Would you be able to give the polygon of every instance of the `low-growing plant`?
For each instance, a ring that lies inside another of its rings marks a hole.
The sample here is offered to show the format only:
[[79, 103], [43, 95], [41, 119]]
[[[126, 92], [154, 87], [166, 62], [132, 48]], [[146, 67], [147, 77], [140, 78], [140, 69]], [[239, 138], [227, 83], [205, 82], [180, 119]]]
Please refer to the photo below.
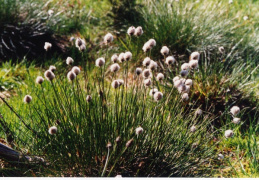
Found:
[[[258, 160], [259, 156], [258, 151], [258, 117], [258, 111], [247, 119], [244, 119], [244, 113], [239, 115], [240, 119], [239, 123], [235, 124], [233, 119], [229, 114], [226, 120], [227, 124], [226, 128], [230, 128], [234, 129], [234, 138], [225, 140], [220, 143], [218, 148], [221, 153], [227, 158], [222, 162], [221, 177], [258, 177]], [[245, 130], [240, 129], [246, 121], [251, 121], [249, 127]], [[256, 108], [258, 109], [258, 104]]]
[[[70, 39], [64, 36], [70, 33], [80, 31], [83, 26], [87, 25], [94, 21], [94, 18], [91, 18], [91, 11], [89, 10], [83, 5], [77, 1], [64, 3], [60, 6], [61, 2], [55, 2], [47, 1], [49, 2], [34, 1], [30, 0], [26, 1], [19, 0], [15, 1], [11, 0], [12, 1], [5, 1], [1, 4], [1, 8], [3, 9], [0, 21], [0, 34], [1, 38], [0, 47], [0, 62], [12, 59], [17, 59], [21, 60], [25, 57], [30, 60], [36, 59], [39, 61], [45, 58], [51, 58], [54, 54], [61, 55], [65, 52], [68, 42], [63, 39]], [[46, 53], [43, 48], [45, 42], [51, 43], [52, 47]], [[84, 32], [88, 32], [88, 29], [84, 27]], [[84, 12], [88, 11], [88, 13]]]
[[[57, 63], [45, 72], [45, 79], [29, 73], [25, 84], [18, 87], [3, 83], [6, 89], [16, 88], [17, 96], [10, 99], [2, 97], [0, 122], [2, 129], [0, 136], [11, 146], [25, 155], [14, 169], [8, 166], [7, 160], [3, 163], [1, 173], [5, 176], [40, 176], [111, 176], [157, 176], [162, 177], [171, 176], [208, 176], [220, 171], [220, 176], [258, 177], [258, 102], [258, 52], [256, 14], [253, 9], [257, 2], [230, 3], [218, 1], [184, 1], [150, 0], [146, 1], [114, 1], [113, 12], [114, 23], [121, 32], [125, 32], [125, 25], [128, 19], [131, 22], [125, 38], [123, 33], [114, 40], [112, 34], [107, 34], [101, 43], [98, 38], [93, 46], [78, 38], [71, 42], [75, 47], [71, 48], [71, 58], [62, 64]], [[94, 19], [90, 14], [81, 13], [85, 10], [80, 1], [69, 1], [65, 12], [60, 11], [59, 1], [53, 1], [40, 10], [28, 12], [46, 21], [48, 26], [65, 34], [82, 28], [84, 17], [88, 23]], [[27, 75], [24, 68], [16, 67], [14, 72], [5, 70], [3, 81], [22, 80]], [[240, 11], [235, 7], [244, 5], [250, 8]], [[146, 5], [142, 10], [136, 8], [138, 3]], [[88, 30], [92, 26], [86, 26], [83, 34], [89, 35]], [[102, 27], [96, 27], [107, 31], [105, 22]], [[137, 32], [142, 25], [143, 31]], [[63, 19], [67, 20], [62, 27]], [[67, 14], [71, 19], [65, 19]], [[94, 53], [89, 53], [92, 48]], [[129, 17], [125, 22], [125, 16]], [[95, 32], [96, 28], [90, 30]], [[132, 3], [132, 7], [127, 5]], [[43, 45], [38, 46], [43, 49]]]
[[[90, 74], [88, 70], [92, 64], [87, 59], [83, 68], [68, 66], [67, 72], [57, 73], [53, 66], [44, 73], [45, 80], [41, 77], [31, 77], [31, 82], [25, 92], [20, 92], [15, 103], [2, 98], [6, 106], [0, 111], [6, 123], [4, 123], [13, 134], [14, 141], [17, 147], [34, 160], [45, 162], [44, 167], [45, 171], [39, 166], [42, 172], [59, 176], [114, 176], [118, 174], [125, 176], [208, 176], [211, 171], [210, 163], [216, 156], [214, 150], [216, 144], [213, 140], [215, 132], [211, 127], [211, 123], [215, 117], [208, 112], [197, 111], [195, 104], [188, 96], [192, 83], [186, 80], [182, 72], [173, 70], [171, 61], [166, 60], [166, 54], [164, 61], [154, 61], [150, 59], [149, 65], [144, 63], [146, 69], [132, 72], [135, 67], [131, 67], [130, 60], [135, 57], [129, 52], [125, 52], [124, 56], [112, 62], [107, 61], [109, 57], [106, 49], [114, 39], [110, 33], [104, 37], [105, 48], [102, 52], [104, 58], [98, 58], [95, 62], [95, 74]], [[175, 85], [168, 74], [181, 74], [179, 88]], [[77, 39], [75, 43], [79, 50], [85, 49], [83, 40]], [[151, 48], [155, 46], [155, 40], [150, 40], [147, 45]], [[148, 50], [145, 55], [151, 55]], [[41, 176], [39, 170], [36, 175]], [[33, 156], [42, 157], [40, 159]]]
[[0, 10], [0, 22], [3, 23], [10, 23], [17, 22], [19, 17], [19, 12], [18, 14], [19, 8], [19, 3], [15, 0], [1, 0], [0, 3], [1, 3]]
[[[149, 30], [143, 35], [156, 39], [158, 47], [161, 47], [166, 44], [177, 55], [188, 54], [188, 49], [191, 51], [202, 51], [204, 48], [210, 51], [215, 50], [222, 46], [229, 52], [234, 49], [237, 49], [236, 58], [240, 57], [251, 57], [258, 56], [258, 45], [257, 38], [258, 34], [253, 32], [259, 27], [255, 20], [259, 14], [252, 12], [253, 7], [258, 5], [256, 1], [248, 5], [250, 7], [245, 9], [251, 9], [251, 11], [247, 10], [248, 11], [237, 9], [238, 3], [228, 4], [228, 2], [216, 1], [178, 1], [160, 0], [158, 1], [150, 0], [144, 2], [145, 5], [141, 12], [144, 20], [138, 23], [146, 30]], [[244, 20], [246, 15], [249, 15], [249, 19]], [[250, 58], [252, 59], [257, 61], [257, 58]]]
[[139, 3], [135, 0], [130, 1], [128, 0], [109, 0], [109, 2], [111, 6], [111, 12], [108, 12], [107, 15], [112, 18], [112, 23], [110, 23], [119, 34], [123, 32], [127, 27], [125, 27], [129, 24], [134, 25], [139, 25], [137, 24], [143, 20], [143, 18], [138, 10], [141, 8], [141, 4]]
[[20, 63], [15, 63], [11, 61], [3, 63], [2, 64], [1, 70], [0, 73], [1, 78], [0, 79], [0, 90], [3, 91], [10, 91], [14, 90], [19, 87], [25, 84], [29, 78], [27, 77], [28, 75], [28, 73], [32, 75], [33, 75], [37, 74], [38, 70], [37, 69], [33, 63], [30, 63], [30, 65], [28, 65], [26, 59], [25, 59]]
[[230, 58], [228, 51], [223, 54], [219, 52], [209, 53], [204, 50], [201, 54], [203, 58], [200, 64], [199, 69], [193, 76], [196, 82], [194, 85], [194, 92], [195, 90], [194, 98], [199, 100], [205, 110], [209, 104], [214, 106], [215, 112], [213, 112], [217, 114], [225, 111], [225, 108], [233, 105], [234, 104], [240, 104], [244, 109], [244, 107], [248, 108], [246, 112], [252, 114], [255, 112], [252, 110], [255, 106], [256, 102], [256, 90], [258, 87], [258, 79], [257, 75], [259, 71], [258, 66], [259, 65], [255, 66], [253, 60], [249, 60], [245, 64], [241, 58], [239, 62], [235, 62], [235, 58]]

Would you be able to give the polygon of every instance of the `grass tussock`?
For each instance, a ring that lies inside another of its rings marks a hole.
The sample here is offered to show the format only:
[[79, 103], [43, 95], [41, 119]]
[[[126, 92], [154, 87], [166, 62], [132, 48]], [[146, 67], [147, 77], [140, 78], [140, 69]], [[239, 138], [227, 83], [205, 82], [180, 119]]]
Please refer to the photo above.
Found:
[[[18, 108], [14, 108], [4, 99], [4, 103], [10, 108], [1, 112], [6, 120], [12, 117], [13, 121], [8, 126], [14, 137], [20, 137], [13, 141], [21, 146], [18, 147], [28, 149], [30, 153], [42, 157], [46, 163], [46, 167], [51, 167], [58, 170], [52, 173], [63, 175], [66, 171], [69, 175], [78, 176], [114, 176], [119, 173], [125, 176], [204, 176], [209, 175], [209, 163], [215, 156], [213, 149], [214, 144], [212, 140], [215, 132], [210, 128], [210, 123], [214, 117], [204, 114], [194, 116], [196, 110], [191, 106], [186, 108], [186, 104], [189, 100], [185, 98], [171, 84], [171, 88], [165, 88], [166, 84], [170, 83], [170, 79], [159, 80], [155, 77], [161, 67], [153, 67], [151, 63], [145, 71], [149, 72], [148, 78], [144, 73], [139, 75], [135, 74], [129, 85], [128, 81], [129, 64], [132, 57], [123, 56], [125, 61], [120, 64], [119, 72], [112, 70], [107, 74], [108, 68], [103, 58], [96, 59], [96, 73], [90, 77], [87, 70], [91, 64], [87, 61], [83, 70], [82, 68], [67, 66], [67, 78], [63, 73], [53, 73], [56, 68], [48, 70], [44, 73], [45, 79], [42, 84], [36, 84], [33, 77], [26, 92], [27, 96], [22, 91], [17, 98]], [[160, 91], [153, 94], [149, 92], [156, 87]], [[170, 65], [165, 71], [170, 71]], [[70, 162], [64, 165], [63, 161]], [[152, 84], [146, 83], [148, 79]], [[105, 53], [104, 57], [109, 58]]]
[[[19, 164], [1, 157], [2, 176], [42, 176], [113, 177], [119, 175], [128, 177], [258, 177], [258, 171], [258, 67], [258, 24], [257, 1], [191, 1], [150, 0], [144, 1], [84, 1], [29, 1], [3, 1], [0, 13], [0, 53], [4, 62], [0, 68], [1, 104], [0, 131], [1, 142], [15, 149], [24, 155]], [[35, 58], [35, 65], [41, 64], [40, 68], [27, 61]], [[24, 60], [14, 65], [17, 57]], [[57, 48], [64, 50], [58, 53]]]

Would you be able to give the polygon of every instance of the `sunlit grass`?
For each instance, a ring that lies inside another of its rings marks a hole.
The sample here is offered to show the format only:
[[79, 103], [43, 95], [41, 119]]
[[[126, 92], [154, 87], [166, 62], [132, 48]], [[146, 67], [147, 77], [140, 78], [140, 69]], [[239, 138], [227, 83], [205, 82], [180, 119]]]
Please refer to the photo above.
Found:
[[[66, 76], [72, 67], [65, 64], [65, 59], [53, 57], [42, 64], [43, 68], [39, 68], [25, 61], [15, 65], [10, 62], [2, 63], [0, 84], [3, 91], [10, 93], [11, 97], [5, 99], [23, 119], [21, 120], [2, 102], [0, 111], [15, 137], [13, 147], [29, 155], [43, 156], [49, 166], [36, 166], [29, 171], [17, 168], [27, 176], [61, 176], [115, 176], [119, 174], [126, 176], [183, 176], [258, 177], [258, 94], [259, 79], [258, 74], [258, 22], [257, 1], [234, 0], [232, 5], [225, 1], [175, 1], [159, 0], [137, 1], [136, 11], [143, 17], [132, 22], [143, 28], [144, 34], [139, 37], [130, 37], [125, 33], [132, 24], [116, 27], [110, 26], [121, 14], [111, 14], [111, 7], [109, 1], [65, 1], [56, 0], [37, 2], [32, 6], [32, 1], [16, 4], [12, 1], [8, 1], [6, 9], [12, 9], [26, 21], [41, 19], [57, 34], [63, 35], [71, 57], [75, 60], [74, 65], [78, 66], [82, 71], [73, 82], [69, 82]], [[199, 70], [190, 72], [186, 78], [191, 78], [194, 83], [187, 102], [183, 102], [177, 89], [173, 87], [173, 78], [179, 74], [181, 65], [188, 62], [192, 51], [200, 51]], [[142, 67], [142, 61], [147, 55], [159, 64], [159, 70], [154, 75], [151, 88], [155, 87], [164, 94], [162, 101], [156, 102], [149, 95], [150, 88], [144, 87], [142, 79], [138, 79], [135, 73], [136, 67]], [[113, 54], [131, 50], [133, 57], [131, 61], [120, 63], [121, 69], [117, 74], [109, 73], [110, 59]], [[35, 84], [36, 77], [42, 74], [51, 64], [57, 67], [55, 80], [51, 83], [45, 80], [42, 85]], [[164, 63], [165, 58], [159, 52], [163, 45], [169, 46], [170, 54], [175, 56], [177, 62], [170, 70]], [[80, 53], [69, 40], [71, 36], [84, 38], [86, 42], [86, 52]], [[233, 124], [229, 110], [234, 104], [241, 107], [241, 124]], [[156, 45], [148, 54], [142, 51], [143, 44], [151, 38], [156, 39]], [[109, 48], [103, 44], [103, 35], [108, 32], [114, 33], [115, 40]], [[113, 89], [110, 84], [117, 78], [124, 79], [125, 84], [118, 89]], [[96, 59], [103, 56], [106, 60], [105, 67], [99, 68], [94, 65]], [[228, 129], [234, 130], [234, 137], [226, 139], [223, 132]], [[58, 126], [57, 135], [48, 135], [48, 129], [52, 126]], [[23, 104], [23, 97], [28, 94], [34, 98], [30, 104]], [[154, 80], [158, 72], [165, 74], [165, 80], [161, 82]], [[200, 119], [193, 115], [198, 107], [204, 111]], [[13, 16], [12, 11], [1, 11], [4, 19]], [[192, 124], [197, 124], [198, 130], [194, 133], [189, 132]], [[136, 136], [135, 129], [141, 126], [144, 130], [142, 134]], [[7, 132], [1, 131], [0, 136], [7, 141]], [[216, 159], [219, 152], [226, 157], [222, 160]], [[126, 147], [126, 143], [133, 138], [132, 147]], [[86, 96], [91, 94], [92, 102], [87, 102]], [[48, 16], [48, 10], [54, 10], [53, 16]], [[122, 136], [120, 144], [115, 141], [118, 136]], [[15, 172], [3, 171], [8, 176]], [[192, 148], [195, 142], [199, 144], [198, 148]], [[16, 21], [18, 17], [14, 16], [10, 21]], [[219, 51], [219, 47], [225, 48], [223, 53]], [[106, 148], [110, 142], [112, 147]], [[50, 165], [55, 170], [49, 170]], [[20, 13], [26, 10], [27, 14]]]

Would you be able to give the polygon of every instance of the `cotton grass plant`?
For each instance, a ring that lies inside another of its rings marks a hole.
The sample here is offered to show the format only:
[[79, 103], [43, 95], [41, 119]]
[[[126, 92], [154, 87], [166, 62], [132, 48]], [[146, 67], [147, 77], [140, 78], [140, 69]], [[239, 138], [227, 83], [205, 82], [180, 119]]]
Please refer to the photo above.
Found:
[[[146, 5], [141, 11], [143, 17], [134, 28], [130, 25], [123, 29], [125, 38], [116, 37], [105, 30], [99, 51], [92, 56], [88, 54], [87, 39], [80, 37], [71, 38], [71, 44], [76, 46], [73, 50], [80, 54], [82, 62], [78, 64], [78, 59], [72, 51], [71, 57], [64, 61], [65, 70], [58, 67], [28, 76], [31, 80], [26, 89], [17, 89], [18, 95], [10, 100], [6, 99], [0, 111], [3, 116], [1, 137], [5, 137], [12, 147], [31, 157], [40, 157], [41, 161], [21, 162], [19, 167], [25, 175], [44, 176], [48, 175], [61, 176], [209, 176], [212, 168], [217, 170], [227, 165], [238, 177], [240, 172], [246, 176], [251, 172], [255, 177], [258, 173], [258, 114], [253, 103], [242, 103], [249, 94], [255, 101], [258, 85], [258, 47], [256, 30], [256, 14], [248, 14], [251, 8], [243, 12], [236, 12], [237, 0], [231, 3], [218, 1], [173, 1], [165, 0], [157, 1], [149, 0], [142, 3]], [[80, 26], [84, 8], [59, 15], [59, 7], [53, 8], [54, 1], [44, 9], [50, 25], [54, 29], [59, 29], [61, 23], [51, 24], [70, 13]], [[234, 106], [239, 106], [241, 111], [234, 116], [230, 109]], [[250, 120], [249, 132], [245, 134], [242, 130], [246, 126]], [[249, 159], [249, 169], [243, 166], [246, 161], [239, 156]], [[61, 32], [69, 31], [68, 25]], [[243, 138], [249, 138], [245, 143]], [[229, 148], [235, 150], [229, 153]]]
[[[241, 4], [237, 2], [230, 4], [226, 1], [208, 1], [204, 0], [198, 1], [181, 1], [161, 0], [157, 1], [151, 0], [144, 1], [145, 7], [141, 11], [144, 20], [141, 23], [142, 28], [151, 30], [143, 34], [146, 38], [153, 37], [157, 42], [158, 47], [160, 48], [166, 44], [173, 53], [181, 53], [186, 54], [186, 50], [199, 50], [205, 47], [211, 50], [217, 50], [221, 47], [228, 51], [236, 45], [239, 47], [238, 52], [238, 56], [249, 56], [253, 57], [256, 53], [258, 57], [258, 50], [257, 33], [253, 33], [259, 28], [256, 24], [256, 19], [258, 19], [258, 13], [255, 14], [254, 7], [258, 6], [258, 2], [249, 3], [247, 2], [243, 2], [247, 8], [240, 8]], [[252, 19], [245, 21], [241, 18], [248, 14], [252, 17]]]
[[[229, 129], [233, 132], [232, 138], [225, 138], [219, 145], [218, 151], [224, 155], [224, 159], [221, 165], [222, 170], [220, 176], [223, 177], [258, 177], [258, 163], [256, 159], [258, 158], [258, 117], [258, 104], [256, 105], [257, 109], [255, 113], [251, 115], [250, 114], [246, 120], [245, 116], [244, 109], [239, 109], [241, 110], [238, 116], [241, 120], [238, 124], [233, 122], [233, 118], [231, 112], [231, 108], [229, 109], [225, 119], [227, 123], [226, 127], [222, 129], [223, 131]], [[250, 121], [250, 126], [249, 124], [244, 131], [241, 127], [248, 123], [244, 121]]]
[[[50, 172], [49, 168], [54, 169], [51, 173], [56, 175], [89, 176], [115, 176], [119, 174], [126, 176], [207, 176], [211, 172], [209, 163], [216, 155], [213, 150], [215, 144], [212, 140], [215, 134], [209, 126], [214, 116], [194, 116], [195, 101], [193, 105], [187, 105], [190, 100], [186, 98], [186, 93], [180, 92], [174, 87], [168, 74], [171, 69], [162, 69], [153, 59], [143, 72], [139, 68], [135, 79], [130, 79], [130, 68], [134, 69], [138, 67], [129, 67], [132, 56], [131, 52], [126, 52], [123, 56], [124, 61], [108, 66], [106, 59], [111, 59], [107, 52], [95, 61], [96, 67], [95, 75], [89, 80], [86, 70], [69, 66], [68, 72], [53, 72], [49, 70], [45, 71], [44, 76], [47, 81], [41, 79], [39, 84], [39, 77], [34, 77], [38, 83], [32, 80], [28, 91], [33, 99], [27, 104], [14, 105], [10, 102], [5, 101], [6, 105], [15, 113], [7, 118], [12, 119], [10, 127], [14, 133], [16, 143], [22, 148], [28, 150], [30, 154], [44, 158], [46, 171]], [[156, 46], [154, 39], [149, 40], [152, 47]], [[107, 46], [111, 45], [111, 41], [107, 41]], [[150, 94], [150, 89], [157, 89], [154, 91]], [[165, 75], [158, 72], [165, 71]], [[185, 96], [184, 101], [180, 97]], [[185, 83], [180, 85], [186, 87]]]

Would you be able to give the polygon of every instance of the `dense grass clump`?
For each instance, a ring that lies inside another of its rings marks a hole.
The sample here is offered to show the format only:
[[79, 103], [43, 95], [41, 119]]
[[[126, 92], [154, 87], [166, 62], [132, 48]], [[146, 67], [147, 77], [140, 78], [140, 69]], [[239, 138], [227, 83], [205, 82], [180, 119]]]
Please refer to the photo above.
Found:
[[[44, 73], [45, 80], [35, 82], [36, 77], [32, 77], [29, 89], [19, 95], [17, 99], [17, 104], [12, 108], [7, 101], [4, 101], [9, 108], [1, 112], [4, 118], [12, 119], [11, 124], [7, 123], [8, 128], [13, 133], [14, 141], [22, 148], [26, 148], [32, 154], [42, 157], [45, 161], [48, 172], [57, 175], [90, 176], [114, 176], [119, 173], [125, 176], [207, 176], [210, 172], [209, 162], [215, 158], [213, 137], [215, 132], [210, 128], [210, 124], [214, 117], [205, 112], [197, 114], [195, 105], [187, 106], [188, 102], [194, 103], [183, 97], [183, 91], [179, 93], [168, 78], [154, 78], [162, 70], [160, 66], [155, 66], [152, 60], [149, 66], [144, 70], [143, 74], [133, 74], [129, 71], [130, 61], [132, 57], [131, 53], [127, 52], [116, 68], [107, 69], [107, 64], [102, 57], [96, 60], [96, 73], [90, 75], [87, 70], [91, 65], [89, 61], [85, 62], [84, 69], [68, 66], [64, 77], [64, 72], [54, 74], [54, 66]], [[165, 73], [170, 72], [171, 67], [165, 64]], [[48, 167], [54, 168], [56, 170], [51, 172]], [[106, 53], [103, 57], [109, 58]], [[31, 94], [23, 99], [26, 94]], [[10, 115], [10, 110], [14, 113]]]
[[[258, 30], [258, 24], [256, 21], [258, 14], [254, 13], [253, 11], [249, 12], [238, 11], [237, 9], [238, 3], [230, 4], [220, 1], [178, 1], [180, 2], [164, 0], [158, 1], [149, 0], [145, 2], [145, 8], [143, 8], [142, 14], [144, 21], [140, 22], [144, 29], [149, 30], [144, 34], [148, 37], [152, 37], [157, 40], [158, 47], [165, 45], [169, 46], [175, 53], [185, 54], [189, 51], [200, 50], [206, 49], [208, 51], [218, 50], [218, 48], [223, 46], [228, 51], [239, 49], [235, 54], [238, 57], [245, 57], [250, 56], [254, 59], [256, 58], [254, 55], [258, 56], [258, 48], [257, 33], [252, 33]], [[258, 4], [255, 2], [248, 5], [251, 9]], [[244, 20], [243, 17], [247, 16], [249, 14], [249, 19]]]
[[[4, 1], [1, 4], [2, 12], [1, 10], [0, 29], [0, 58], [1, 62], [12, 59], [16, 60], [17, 59], [21, 60], [25, 57], [30, 60], [36, 60], [41, 64], [43, 58], [49, 58], [54, 55], [61, 55], [66, 52], [67, 42], [68, 37], [64, 36], [76, 31], [80, 31], [82, 27], [90, 22], [90, 12], [86, 15], [81, 13], [87, 11], [86, 7], [81, 5], [79, 2], [67, 2], [67, 5], [65, 9], [59, 6], [60, 2], [50, 1], [45, 2], [37, 1], [24, 1], [20, 0], [16, 1], [10, 0], [12, 1]], [[51, 49], [47, 54], [43, 48], [46, 41], [53, 45]]]
[[[0, 141], [21, 153], [19, 163], [0, 152], [1, 176], [73, 176], [112, 177], [118, 175], [140, 177], [254, 177], [258, 177], [258, 118], [258, 88], [259, 84], [258, 45], [257, 1], [222, 1], [202, 0], [198, 1], [144, 0], [132, 1], [124, 0], [94, 1], [79, 0], [57, 1], [33, 1], [29, 0], [0, 1], [0, 50], [1, 60], [8, 61], [2, 64], [0, 71], [0, 107]], [[36, 66], [28, 61], [35, 58]], [[24, 61], [15, 64], [17, 57]], [[56, 47], [63, 51], [55, 51]]]
[[125, 0], [109, 0], [109, 2], [112, 8], [111, 7], [111, 12], [108, 12], [108, 16], [111, 17], [112, 23], [110, 23], [118, 33], [119, 34], [125, 31], [125, 30], [129, 23], [130, 24], [136, 26], [140, 24], [138, 23], [143, 21], [143, 18], [139, 10], [141, 8], [141, 4], [139, 2], [138, 4], [136, 0], [131, 1]]

